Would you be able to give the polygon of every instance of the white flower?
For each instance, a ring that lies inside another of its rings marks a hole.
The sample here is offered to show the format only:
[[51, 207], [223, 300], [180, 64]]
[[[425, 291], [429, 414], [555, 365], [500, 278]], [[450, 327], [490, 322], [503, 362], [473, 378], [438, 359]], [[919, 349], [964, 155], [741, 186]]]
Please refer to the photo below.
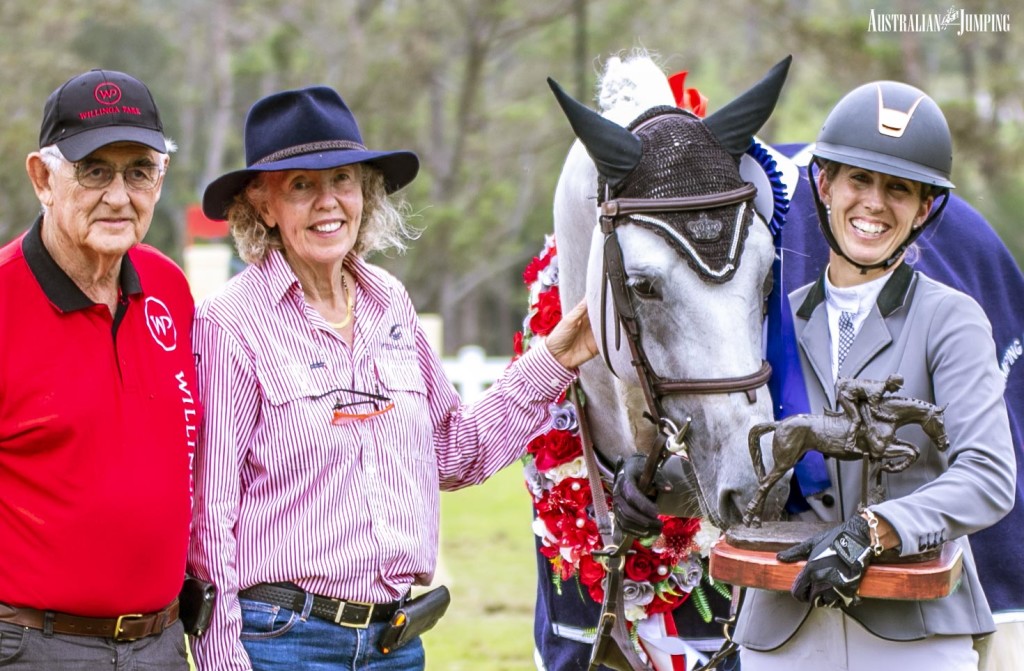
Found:
[[551, 534], [546, 525], [539, 516], [532, 521], [532, 529], [535, 535], [551, 543], [557, 540], [555, 536]]
[[545, 234], [544, 240], [543, 253], [546, 254], [555, 247], [555, 237], [553, 233], [551, 234]]
[[647, 618], [648, 616], [643, 606], [631, 605], [633, 606], [624, 606], [624, 616], [626, 620], [633, 622], [641, 621]]
[[528, 325], [529, 321], [536, 312], [533, 306], [538, 304], [540, 295], [545, 289], [542, 282], [533, 282], [530, 288], [529, 303], [531, 307], [525, 320], [524, 323]]
[[694, 535], [694, 542], [698, 548], [701, 557], [708, 557], [710, 553], [710, 549], [714, 542], [718, 540], [721, 535], [721, 531], [706, 519], [702, 519], [699, 531]]
[[544, 476], [556, 484], [567, 478], [587, 478], [587, 472], [583, 456], [579, 456], [571, 461], [552, 468], [545, 471]]

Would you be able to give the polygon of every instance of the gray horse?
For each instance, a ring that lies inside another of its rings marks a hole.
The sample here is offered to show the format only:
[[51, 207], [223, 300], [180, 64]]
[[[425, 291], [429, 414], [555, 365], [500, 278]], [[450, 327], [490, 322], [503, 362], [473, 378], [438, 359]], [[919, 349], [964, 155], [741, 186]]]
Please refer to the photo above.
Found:
[[[659, 415], [679, 427], [689, 420], [685, 471], [692, 474], [693, 486], [674, 514], [702, 517], [722, 529], [736, 524], [759, 485], [750, 465], [747, 438], [750, 428], [773, 417], [762, 355], [762, 318], [773, 256], [772, 233], [753, 207], [753, 189], [739, 176], [738, 161], [774, 107], [789, 61], [778, 64], [764, 80], [703, 121], [678, 109], [663, 73], [648, 59], [611, 60], [601, 80], [599, 98], [603, 116], [581, 105], [556, 88], [556, 94], [579, 138], [567, 156], [554, 196], [554, 221], [559, 250], [560, 293], [564, 306], [573, 305], [586, 295], [603, 356], [584, 365], [580, 373], [596, 450], [606, 464], [653, 445], [657, 428], [644, 414]], [[607, 272], [609, 241], [620, 249], [623, 288], [616, 287]], [[625, 300], [635, 320], [633, 347], [618, 300]], [[779, 511], [786, 493], [783, 486], [768, 507]], [[646, 364], [637, 370], [637, 351]], [[748, 383], [729, 386], [728, 380]]]

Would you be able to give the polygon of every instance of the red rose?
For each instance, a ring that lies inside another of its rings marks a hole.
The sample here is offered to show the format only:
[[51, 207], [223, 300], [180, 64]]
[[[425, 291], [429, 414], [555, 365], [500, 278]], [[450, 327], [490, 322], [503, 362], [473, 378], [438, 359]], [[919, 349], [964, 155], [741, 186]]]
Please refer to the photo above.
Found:
[[581, 556], [578, 575], [581, 583], [585, 586], [589, 587], [595, 584], [600, 585], [606, 574], [604, 566], [593, 559], [592, 555], [588, 553]]
[[556, 288], [552, 288], [539, 294], [534, 314], [529, 321], [529, 328], [535, 334], [543, 336], [549, 334], [561, 319], [562, 314], [559, 296]]
[[593, 550], [601, 547], [601, 538], [595, 522], [587, 516], [583, 510], [572, 520], [567, 519], [565, 524], [562, 528], [562, 535], [559, 542], [564, 547], [569, 549], [571, 558], [574, 562], [578, 562], [582, 557], [588, 555]]
[[582, 454], [582, 445], [579, 438], [564, 430], [552, 430], [533, 439], [527, 446], [527, 452], [534, 456], [536, 468], [540, 471], [545, 471], [573, 460]]
[[573, 512], [568, 512], [558, 505], [549, 500], [544, 505], [538, 504], [537, 509], [537, 514], [550, 534], [556, 539], [561, 539], [564, 533], [563, 529], [574, 524], [575, 516]]
[[552, 498], [557, 500], [564, 509], [583, 510], [592, 502], [591, 490], [587, 481], [581, 478], [566, 478], [553, 487], [550, 494]]
[[540, 271], [544, 269], [550, 262], [550, 258], [548, 253], [543, 253], [541, 256], [533, 258], [524, 269], [523, 276], [524, 283], [528, 286], [533, 284], [537, 279]]
[[651, 554], [646, 552], [634, 552], [627, 556], [624, 569], [626, 577], [636, 582], [652, 581], [658, 577], [656, 573], [657, 564]]
[[513, 349], [515, 356], [514, 360], [518, 357], [524, 353], [523, 346], [523, 341], [524, 337], [522, 331], [518, 331], [514, 334], [513, 341]]
[[666, 516], [659, 517], [663, 522], [662, 535], [668, 537], [674, 536], [683, 537], [688, 541], [692, 540], [693, 536], [700, 530], [700, 518], [682, 518]]

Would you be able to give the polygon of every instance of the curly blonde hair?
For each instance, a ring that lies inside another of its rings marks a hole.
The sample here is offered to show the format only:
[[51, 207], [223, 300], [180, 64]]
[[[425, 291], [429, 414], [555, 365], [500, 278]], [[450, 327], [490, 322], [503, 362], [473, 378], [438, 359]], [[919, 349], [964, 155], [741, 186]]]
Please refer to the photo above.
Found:
[[[395, 251], [401, 253], [407, 249], [407, 241], [416, 239], [421, 232], [406, 221], [409, 205], [404, 199], [388, 196], [383, 173], [371, 164], [361, 163], [361, 183], [363, 195], [363, 208], [359, 233], [352, 252], [361, 257], [376, 252]], [[235, 197], [227, 212], [230, 229], [240, 256], [246, 263], [254, 264], [262, 262], [273, 249], [284, 249], [279, 229], [268, 227], [259, 212], [270, 196], [265, 173], [259, 173]]]

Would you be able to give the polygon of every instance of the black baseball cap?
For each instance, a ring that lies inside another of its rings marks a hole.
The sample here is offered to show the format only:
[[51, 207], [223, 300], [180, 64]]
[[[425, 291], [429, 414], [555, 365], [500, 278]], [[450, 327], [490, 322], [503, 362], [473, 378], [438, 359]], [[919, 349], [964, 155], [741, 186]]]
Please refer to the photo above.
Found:
[[94, 69], [67, 81], [50, 95], [45, 104], [39, 143], [40, 148], [55, 144], [69, 161], [78, 161], [103, 146], [117, 142], [132, 142], [144, 145], [163, 153], [167, 151], [158, 109], [148, 88], [140, 81], [123, 72]]

